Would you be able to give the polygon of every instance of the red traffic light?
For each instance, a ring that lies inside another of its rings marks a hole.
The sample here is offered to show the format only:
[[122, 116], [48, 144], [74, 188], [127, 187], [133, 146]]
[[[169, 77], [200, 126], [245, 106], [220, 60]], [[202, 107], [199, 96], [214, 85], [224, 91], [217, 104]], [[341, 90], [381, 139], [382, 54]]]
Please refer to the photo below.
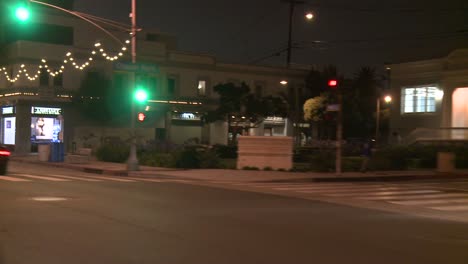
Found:
[[328, 81], [328, 86], [332, 88], [334, 88], [338, 85], [338, 81], [334, 79]]
[[138, 115], [138, 121], [143, 122], [145, 120], [146, 116], [143, 112], [139, 112]]

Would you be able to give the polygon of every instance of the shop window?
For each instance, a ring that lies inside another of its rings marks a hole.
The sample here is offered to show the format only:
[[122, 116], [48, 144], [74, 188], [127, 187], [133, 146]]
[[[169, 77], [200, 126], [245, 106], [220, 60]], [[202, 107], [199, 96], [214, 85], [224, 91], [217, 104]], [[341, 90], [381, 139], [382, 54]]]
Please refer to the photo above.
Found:
[[402, 113], [429, 113], [436, 112], [436, 97], [439, 90], [435, 87], [419, 87], [415, 88], [404, 88], [402, 91], [402, 98], [401, 103], [402, 109]]
[[206, 94], [207, 81], [205, 80], [199, 80], [198, 83], [197, 92], [198, 96], [205, 96]]
[[169, 96], [174, 96], [176, 93], [176, 78], [172, 77], [169, 77], [167, 80], [167, 92]]

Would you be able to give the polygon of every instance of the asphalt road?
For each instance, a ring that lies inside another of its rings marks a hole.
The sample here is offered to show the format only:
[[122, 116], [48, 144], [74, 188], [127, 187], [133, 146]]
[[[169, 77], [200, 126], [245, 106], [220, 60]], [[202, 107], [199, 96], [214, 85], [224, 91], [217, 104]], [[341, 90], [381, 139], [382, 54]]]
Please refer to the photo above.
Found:
[[[0, 264], [73, 264], [110, 263], [114, 264], [177, 263], [282, 263], [373, 263], [428, 263], [468, 264], [468, 224], [459, 223], [384, 212], [273, 195], [167, 182], [120, 182], [108, 180], [98, 181], [49, 181], [37, 179], [29, 182], [14, 182], [0, 181]], [[14, 173], [35, 173], [43, 175], [59, 174], [80, 178], [94, 175], [60, 169], [23, 165], [12, 169]], [[35, 201], [34, 197], [56, 197], [68, 199], [61, 201]]]

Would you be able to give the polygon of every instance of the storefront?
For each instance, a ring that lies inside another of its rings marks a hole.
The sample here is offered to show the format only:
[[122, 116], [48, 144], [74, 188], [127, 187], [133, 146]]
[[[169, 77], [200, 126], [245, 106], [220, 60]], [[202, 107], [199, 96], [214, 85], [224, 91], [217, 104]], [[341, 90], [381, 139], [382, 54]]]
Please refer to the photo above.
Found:
[[[53, 107], [31, 106], [29, 118], [30, 121], [29, 142], [31, 146], [31, 151], [33, 152], [37, 151], [37, 145], [42, 143], [63, 142], [63, 126], [62, 109], [57, 107]], [[6, 106], [1, 108], [2, 117], [1, 120], [1, 144], [15, 146], [20, 141], [22, 142], [27, 139], [21, 137], [26, 133], [19, 133], [18, 119], [16, 106]], [[26, 114], [21, 116], [28, 118]]]

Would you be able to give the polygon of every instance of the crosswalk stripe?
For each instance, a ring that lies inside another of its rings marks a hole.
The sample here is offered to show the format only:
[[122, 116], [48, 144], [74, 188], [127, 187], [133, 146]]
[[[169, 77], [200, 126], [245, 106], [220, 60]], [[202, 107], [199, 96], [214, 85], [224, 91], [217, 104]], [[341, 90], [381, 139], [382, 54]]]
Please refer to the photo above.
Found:
[[98, 182], [103, 181], [98, 179], [93, 179], [86, 177], [80, 177], [60, 175], [56, 175], [52, 174], [51, 176], [63, 178], [67, 179], [78, 180], [94, 182]]
[[368, 196], [354, 197], [355, 199], [370, 200], [376, 200], [376, 201], [380, 200], [391, 201], [408, 200], [412, 199], [413, 200], [420, 200], [432, 198], [437, 198], [441, 193], [429, 193], [427, 194], [421, 194], [405, 195], [401, 196], [397, 195], [381, 196], [380, 197], [372, 196]]
[[276, 188], [276, 189], [281, 190], [293, 190], [302, 191], [320, 192], [325, 193], [329, 192], [331, 193], [344, 192], [348, 192], [352, 191], [357, 192], [367, 191], [367, 190], [371, 191], [376, 190], [374, 191], [385, 190], [402, 190], [413, 189], [417, 187], [401, 187], [383, 186], [379, 186], [375, 185], [377, 186], [363, 186], [359, 187], [337, 188], [328, 188], [322, 189], [324, 188], [308, 187], [297, 187], [293, 188], [291, 187], [287, 187], [283, 188], [283, 187]]
[[35, 179], [45, 180], [52, 181], [58, 181], [62, 182], [69, 181], [68, 179], [64, 179], [52, 177], [41, 176], [25, 174], [15, 174], [15, 176], [25, 177]]
[[428, 207], [429, 208], [438, 210], [447, 211], [468, 211], [468, 205], [450, 205], [446, 206], [442, 206]]
[[23, 179], [19, 178], [17, 178], [6, 176], [0, 176], [0, 180], [3, 180], [17, 182], [29, 182], [30, 180]]
[[418, 200], [398, 201], [389, 201], [389, 203], [404, 205], [432, 205], [450, 203], [461, 203], [465, 202], [468, 203], [468, 196], [458, 196], [454, 195], [456, 196], [446, 196], [434, 197], [439, 199], [422, 200]]
[[138, 181], [156, 182], [166, 182], [166, 180], [160, 179], [144, 178], [140, 178], [133, 177], [129, 178], [125, 178], [128, 179]]
[[[440, 193], [442, 191], [432, 190], [413, 190], [409, 191], [405, 190], [406, 191], [390, 191], [374, 192], [364, 193], [368, 197], [379, 197], [395, 195], [416, 194]], [[360, 194], [364, 194], [362, 192], [358, 193], [339, 193], [333, 194], [335, 193], [323, 194], [328, 196], [351, 197], [359, 197]]]
[[126, 179], [110, 177], [100, 176], [85, 176], [88, 178], [99, 179], [104, 180], [108, 180], [122, 182], [137, 182], [134, 180]]
[[351, 194], [355, 193], [360, 194], [367, 192], [374, 192], [395, 191], [403, 191], [408, 190], [407, 188], [393, 187], [360, 187], [356, 188], [336, 189], [324, 189], [326, 190], [318, 189], [309, 189], [297, 190], [297, 192], [310, 193], [325, 194], [323, 195], [330, 194], [334, 194], [347, 193]]

